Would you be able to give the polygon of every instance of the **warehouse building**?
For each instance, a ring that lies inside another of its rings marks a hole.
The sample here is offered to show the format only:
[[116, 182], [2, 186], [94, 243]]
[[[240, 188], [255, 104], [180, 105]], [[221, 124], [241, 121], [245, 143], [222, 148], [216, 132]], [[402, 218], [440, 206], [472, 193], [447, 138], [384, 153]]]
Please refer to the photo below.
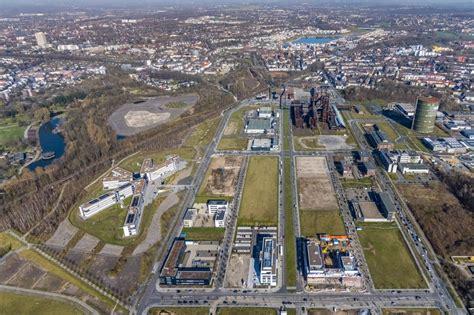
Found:
[[268, 118], [249, 118], [251, 119], [248, 119], [244, 132], [248, 134], [272, 134], [274, 133], [273, 126], [273, 120]]
[[270, 151], [272, 147], [272, 140], [270, 139], [265, 138], [263, 139], [255, 139], [251, 140], [251, 150], [254, 151]]

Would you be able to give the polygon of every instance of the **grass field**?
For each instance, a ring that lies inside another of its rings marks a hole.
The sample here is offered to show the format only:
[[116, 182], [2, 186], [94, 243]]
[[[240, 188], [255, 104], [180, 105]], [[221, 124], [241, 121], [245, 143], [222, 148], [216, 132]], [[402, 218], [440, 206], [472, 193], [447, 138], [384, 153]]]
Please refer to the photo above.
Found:
[[186, 146], [205, 146], [209, 144], [214, 136], [221, 120], [221, 117], [217, 117], [217, 118], [204, 122], [196, 126], [193, 131], [185, 141], [184, 144]]
[[296, 286], [296, 254], [295, 250], [296, 246], [296, 241], [294, 231], [293, 218], [292, 195], [291, 161], [288, 157], [284, 159], [284, 180], [285, 185], [284, 187], [285, 201], [284, 205], [285, 209], [285, 255], [287, 282], [287, 286], [291, 287]]
[[1, 124], [0, 127], [0, 148], [5, 147], [5, 148], [18, 141], [19, 141], [23, 138], [24, 132], [26, 128], [22, 127], [15, 123], [16, 124]]
[[268, 308], [255, 308], [234, 307], [230, 308], [219, 308], [217, 311], [217, 315], [268, 315], [277, 314], [277, 310], [276, 309]]
[[3, 233], [0, 233], [0, 253], [2, 249], [16, 250], [22, 246], [22, 243], [14, 237], [9, 234], [5, 232], [1, 232]]
[[244, 150], [247, 148], [248, 144], [248, 139], [246, 138], [242, 138], [235, 136], [227, 137], [229, 136], [223, 136], [220, 141], [217, 147], [218, 150]]
[[176, 154], [182, 159], [187, 160], [192, 160], [196, 153], [195, 149], [190, 147], [182, 147], [180, 148], [175, 148], [157, 151], [149, 151], [141, 152], [123, 161], [119, 166], [133, 172], [139, 172], [142, 163], [145, 158], [152, 158], [156, 165], [164, 162], [167, 155], [171, 155]]
[[383, 309], [382, 312], [383, 315], [440, 315], [442, 314], [440, 310], [439, 309], [429, 308], [399, 308], [397, 309]]
[[150, 315], [159, 315], [161, 311], [165, 311], [173, 315], [208, 315], [209, 313], [209, 309], [205, 307], [155, 307], [157, 308], [153, 308], [147, 313]]
[[341, 185], [345, 188], [356, 188], [369, 187], [373, 186], [373, 182], [372, 178], [368, 177], [364, 177], [366, 178], [358, 179], [352, 179], [342, 178], [341, 181]]
[[[60, 267], [34, 251], [29, 249], [19, 252], [19, 256], [39, 266], [44, 270], [68, 282], [77, 287], [84, 292], [98, 298], [104, 302], [111, 310], [115, 305], [116, 303], [100, 293], [90, 286]], [[120, 309], [122, 308], [118, 306]]]
[[124, 200], [124, 208], [121, 208], [120, 205], [116, 204], [104, 210], [85, 220], [81, 218], [78, 210], [74, 209], [70, 216], [71, 223], [86, 232], [109, 244], [122, 245], [128, 245], [134, 242], [134, 238], [123, 238], [123, 232], [122, 227], [128, 210], [128, 206], [131, 201], [131, 197]]
[[255, 156], [250, 158], [247, 171], [240, 208], [238, 218], [238, 226], [247, 226], [266, 225], [271, 226], [277, 224], [278, 218], [277, 214], [278, 206], [278, 158], [274, 157], [267, 157]]
[[183, 228], [182, 233], [186, 233], [186, 239], [199, 241], [204, 240], [215, 240], [219, 241], [223, 240], [225, 231], [225, 228], [205, 227], [196, 227], [186, 228], [187, 227]]
[[392, 142], [396, 140], [398, 138], [398, 134], [388, 122], [377, 122], [376, 124], [387, 136]]
[[343, 222], [339, 210], [299, 210], [301, 234], [308, 237], [312, 236], [313, 237], [317, 234], [322, 233], [326, 233], [338, 235], [345, 235], [345, 230]]
[[36, 296], [2, 292], [0, 295], [0, 314], [24, 314], [47, 315], [61, 315], [65, 314], [72, 315], [76, 315], [84, 314], [82, 310], [68, 303]]
[[286, 150], [290, 149], [290, 145], [289, 136], [290, 136], [289, 129], [289, 111], [287, 110], [283, 110], [282, 122], [283, 126], [283, 144], [282, 150]]
[[358, 232], [359, 237], [364, 253], [374, 284], [375, 288], [380, 289], [406, 289], [425, 288], [426, 284], [423, 279], [421, 274], [417, 267], [397, 226], [395, 223], [368, 223], [359, 225], [364, 229]]

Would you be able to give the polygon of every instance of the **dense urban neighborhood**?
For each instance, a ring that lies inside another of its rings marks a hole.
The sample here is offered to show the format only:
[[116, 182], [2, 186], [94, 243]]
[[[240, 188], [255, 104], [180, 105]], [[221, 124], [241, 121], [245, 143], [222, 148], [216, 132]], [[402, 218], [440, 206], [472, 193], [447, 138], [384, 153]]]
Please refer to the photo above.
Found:
[[317, 1], [288, 3], [276, 1], [242, 3], [209, 1], [181, 3], [66, 3], [0, 4], [0, 314], [305, 314], [407, 314], [411, 315], [474, 314], [474, 30], [474, 5], [468, 1], [454, 4], [437, 2], [380, 4], [345, 0], [330, 5]]

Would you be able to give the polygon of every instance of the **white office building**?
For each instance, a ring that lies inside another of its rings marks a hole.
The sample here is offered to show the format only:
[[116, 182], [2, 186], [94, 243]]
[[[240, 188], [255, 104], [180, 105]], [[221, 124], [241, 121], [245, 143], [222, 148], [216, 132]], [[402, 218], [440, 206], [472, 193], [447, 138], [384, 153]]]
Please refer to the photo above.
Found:
[[228, 201], [224, 200], [208, 200], [207, 203], [207, 207], [208, 213], [209, 215], [213, 215], [217, 212], [220, 211], [224, 211], [225, 213], [228, 209], [229, 204]]
[[184, 227], [193, 227], [196, 219], [197, 213], [197, 209], [193, 208], [188, 208], [183, 219], [183, 223]]
[[135, 188], [134, 192], [127, 214], [123, 227], [124, 236], [127, 237], [132, 236], [138, 234], [142, 214], [144, 206], [144, 196], [146, 188], [146, 181], [142, 178], [137, 184]]
[[276, 243], [276, 239], [272, 237], [264, 237], [262, 244], [262, 249], [260, 253], [260, 282], [262, 285], [277, 286], [277, 268], [276, 264], [277, 262]]
[[226, 212], [224, 211], [217, 211], [215, 214], [214, 219], [215, 227], [225, 227], [226, 219]]
[[149, 181], [152, 181], [164, 178], [173, 172], [177, 170], [177, 165], [179, 158], [176, 156], [171, 156], [167, 158], [165, 163], [158, 165], [154, 165], [153, 159], [145, 159], [142, 165], [140, 172], [141, 176], [146, 176]]
[[134, 187], [132, 183], [127, 183], [112, 192], [109, 192], [98, 197], [86, 203], [79, 206], [80, 213], [82, 217], [86, 219], [115, 204], [119, 202], [132, 195], [134, 191]]
[[104, 190], [109, 190], [116, 189], [125, 185], [133, 180], [133, 176], [132, 172], [131, 172], [119, 167], [115, 167], [112, 171], [110, 176], [104, 177], [102, 181]]

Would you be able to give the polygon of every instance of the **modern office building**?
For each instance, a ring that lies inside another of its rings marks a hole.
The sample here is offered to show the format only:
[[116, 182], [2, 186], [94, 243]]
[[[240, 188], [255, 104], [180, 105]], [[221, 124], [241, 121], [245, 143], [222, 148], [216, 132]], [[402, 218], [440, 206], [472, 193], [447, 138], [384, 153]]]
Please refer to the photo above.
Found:
[[386, 134], [376, 125], [374, 125], [372, 131], [367, 134], [367, 136], [373, 147], [379, 150], [386, 149], [393, 150], [394, 146], [393, 142], [391, 142]]
[[144, 206], [144, 196], [147, 185], [145, 179], [141, 179], [136, 185], [132, 198], [123, 227], [124, 236], [127, 237], [132, 236], [138, 234], [141, 221], [142, 214]]
[[426, 134], [428, 133], [432, 133], [434, 130], [436, 119], [436, 115], [439, 108], [439, 100], [434, 97], [429, 97], [419, 96], [416, 102], [416, 107], [412, 125], [412, 129], [417, 132]]
[[228, 201], [222, 199], [218, 199], [214, 200], [208, 200], [207, 203], [207, 207], [208, 213], [209, 215], [213, 215], [217, 212], [219, 211], [223, 211], [226, 212], [229, 204]]
[[179, 161], [179, 156], [169, 156], [164, 163], [159, 165], [155, 165], [153, 160], [149, 158], [144, 160], [141, 167], [140, 174], [142, 177], [146, 177], [150, 181], [161, 179], [173, 172], [177, 170], [177, 164]]
[[276, 239], [272, 237], [263, 237], [262, 249], [260, 253], [260, 283], [263, 285], [276, 286], [277, 282], [277, 268], [276, 264], [277, 262]]
[[183, 219], [183, 226], [186, 227], [193, 227], [197, 216], [197, 209], [192, 208], [188, 208]]
[[43, 32], [39, 32], [35, 33], [35, 36], [37, 44], [40, 48], [47, 48], [48, 46], [48, 42], [46, 36]]
[[109, 192], [89, 201], [86, 203], [79, 206], [80, 214], [84, 219], [86, 219], [115, 204], [120, 202], [126, 198], [132, 195], [134, 191], [134, 186], [132, 183], [128, 183], [113, 191], [114, 192]]
[[102, 181], [103, 185], [104, 190], [109, 190], [116, 189], [132, 181], [133, 179], [133, 173], [120, 167], [115, 167], [112, 171], [110, 176], [104, 177]]
[[214, 216], [214, 221], [215, 227], [225, 227], [226, 216], [226, 212], [224, 211], [217, 211]]

